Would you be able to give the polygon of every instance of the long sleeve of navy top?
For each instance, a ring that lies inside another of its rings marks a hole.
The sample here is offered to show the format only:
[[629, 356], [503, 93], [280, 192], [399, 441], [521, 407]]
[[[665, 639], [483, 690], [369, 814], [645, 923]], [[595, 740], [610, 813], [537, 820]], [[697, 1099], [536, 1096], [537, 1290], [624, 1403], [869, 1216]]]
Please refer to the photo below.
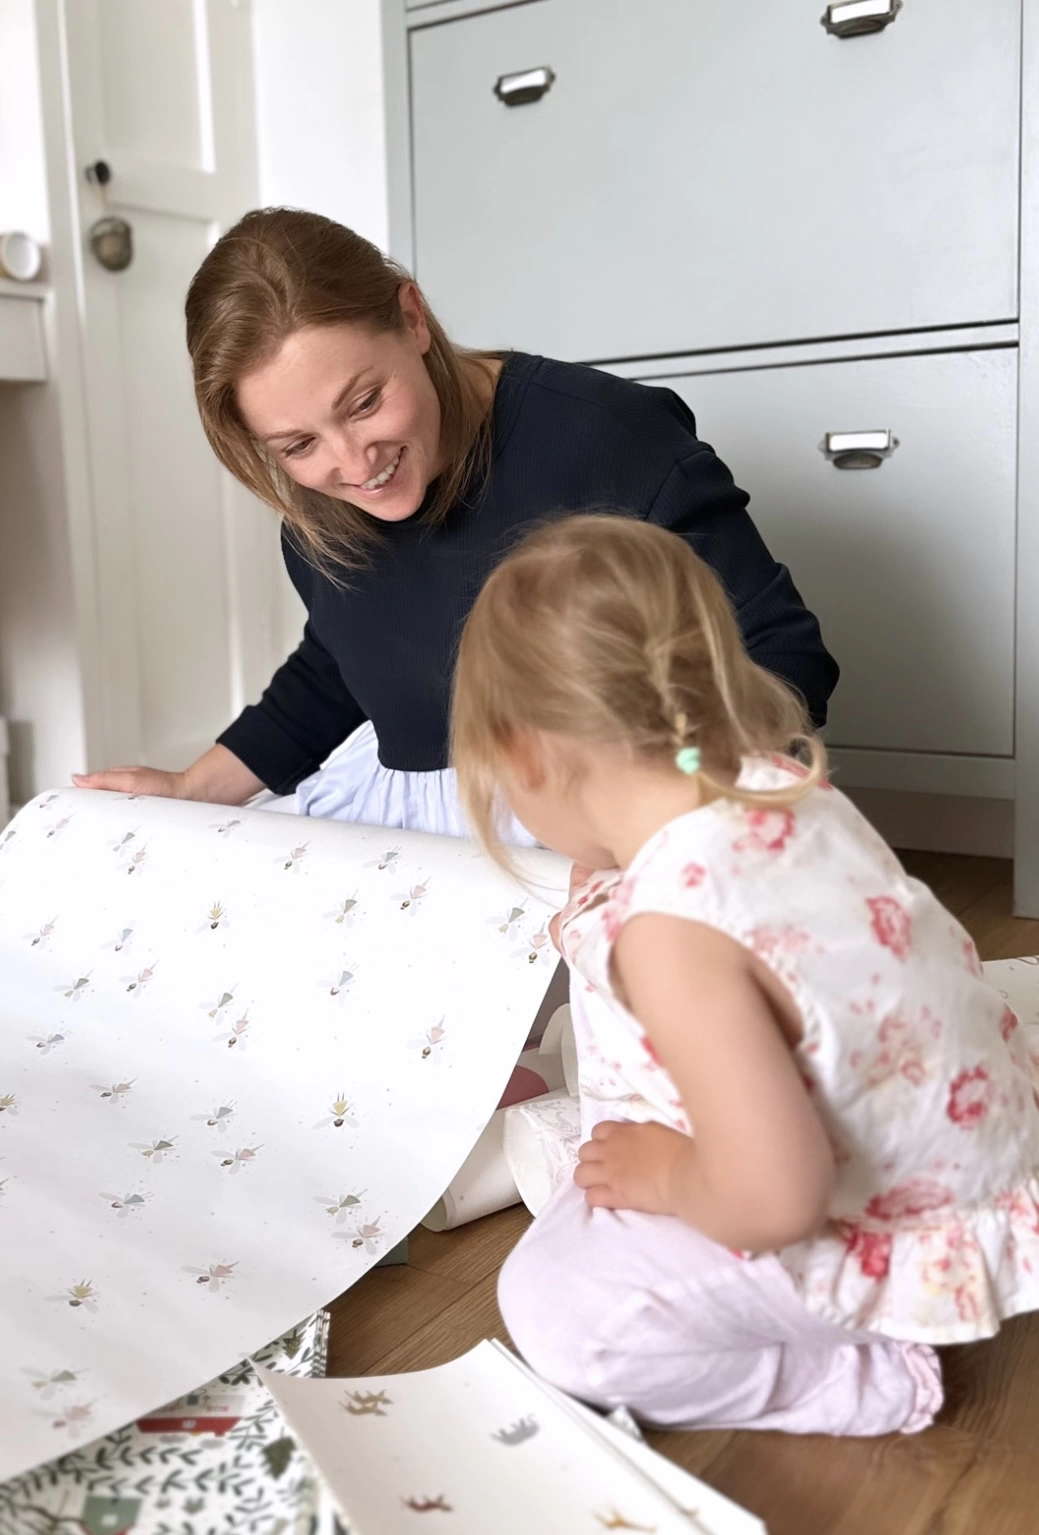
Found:
[[379, 525], [379, 542], [365, 566], [334, 582], [309, 564], [287, 532], [282, 541], [288, 572], [308, 611], [302, 644], [277, 672], [257, 705], [249, 706], [219, 739], [274, 792], [288, 793], [365, 719], [374, 724], [382, 764], [395, 770], [434, 771], [447, 766], [451, 678], [460, 632], [486, 576], [532, 524], [586, 510], [645, 518], [680, 535], [716, 571], [735, 610], [750, 657], [801, 694], [815, 723], [822, 724], [839, 671], [824, 646], [817, 621], [804, 606], [787, 569], [773, 559], [747, 513], [748, 498], [710, 447], [697, 439], [695, 417], [677, 395], [582, 367], [517, 353], [505, 360], [493, 410], [491, 467], [486, 482], [471, 505], [458, 504], [440, 524], [430, 525], [422, 508], [405, 522]]

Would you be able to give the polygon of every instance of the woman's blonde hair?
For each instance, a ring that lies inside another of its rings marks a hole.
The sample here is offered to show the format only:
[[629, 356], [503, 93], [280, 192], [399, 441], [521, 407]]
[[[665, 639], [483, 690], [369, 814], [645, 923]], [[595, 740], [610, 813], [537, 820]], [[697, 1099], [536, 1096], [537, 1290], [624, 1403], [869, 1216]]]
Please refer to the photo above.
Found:
[[[405, 325], [399, 296], [409, 274], [358, 234], [318, 214], [287, 208], [251, 211], [218, 240], [193, 277], [186, 300], [187, 343], [192, 362], [196, 400], [205, 432], [218, 458], [242, 484], [282, 515], [313, 562], [329, 573], [362, 565], [366, 549], [379, 537], [373, 519], [351, 504], [300, 486], [286, 474], [248, 430], [237, 407], [236, 386], [244, 375], [273, 358], [289, 335], [304, 327], [350, 324], [379, 332], [400, 332]], [[451, 342], [419, 294], [432, 342], [424, 360], [441, 407], [440, 444], [447, 466], [437, 480], [426, 517], [435, 524], [481, 480], [489, 463], [491, 422], [484, 391], [467, 359], [486, 361], [491, 354], [464, 352]]]
[[[700, 753], [699, 783], [708, 794], [763, 806], [794, 803], [826, 775], [826, 754], [794, 693], [747, 658], [732, 610], [715, 575], [684, 541], [661, 528], [625, 516], [569, 516], [533, 532], [493, 572], [476, 601], [462, 636], [454, 687], [452, 750], [462, 801], [472, 826], [498, 862], [508, 863], [497, 829], [501, 770], [511, 739], [530, 730], [630, 749], [634, 756], [674, 764], [678, 751], [695, 747]], [[735, 787], [743, 757], [780, 755], [797, 771], [797, 781], [778, 790], [755, 790]]]

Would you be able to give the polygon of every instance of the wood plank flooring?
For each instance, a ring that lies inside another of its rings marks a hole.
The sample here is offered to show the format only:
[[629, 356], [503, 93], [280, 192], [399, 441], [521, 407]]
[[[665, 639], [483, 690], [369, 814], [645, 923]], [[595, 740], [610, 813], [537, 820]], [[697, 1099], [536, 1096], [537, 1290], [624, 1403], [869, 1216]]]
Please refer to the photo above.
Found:
[[[1015, 1319], [995, 1341], [944, 1351], [947, 1401], [938, 1425], [922, 1436], [871, 1440], [797, 1439], [781, 1435], [740, 1432], [659, 1433], [651, 1436], [655, 1447], [765, 1520], [771, 1535], [1034, 1535], [1039, 1524], [1039, 1316]], [[336, 1375], [406, 1371], [444, 1363], [488, 1336], [507, 1337], [495, 1301], [497, 1270], [530, 1221], [523, 1209], [513, 1209], [450, 1233], [435, 1235], [420, 1229], [411, 1237], [408, 1265], [373, 1270], [333, 1307], [331, 1370]], [[1011, 916], [1011, 869], [1003, 860], [912, 853], [902, 856], [910, 871], [928, 883], [975, 937], [983, 960], [1039, 953], [1039, 923]]]

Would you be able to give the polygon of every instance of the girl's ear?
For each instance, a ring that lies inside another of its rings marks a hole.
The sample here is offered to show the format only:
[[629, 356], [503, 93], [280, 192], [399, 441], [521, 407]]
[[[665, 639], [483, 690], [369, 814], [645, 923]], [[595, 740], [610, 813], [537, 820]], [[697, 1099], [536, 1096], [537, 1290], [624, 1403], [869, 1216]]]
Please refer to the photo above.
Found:
[[503, 762], [507, 772], [523, 793], [537, 792], [544, 785], [546, 770], [544, 743], [536, 732], [529, 730], [513, 730], [501, 746]]

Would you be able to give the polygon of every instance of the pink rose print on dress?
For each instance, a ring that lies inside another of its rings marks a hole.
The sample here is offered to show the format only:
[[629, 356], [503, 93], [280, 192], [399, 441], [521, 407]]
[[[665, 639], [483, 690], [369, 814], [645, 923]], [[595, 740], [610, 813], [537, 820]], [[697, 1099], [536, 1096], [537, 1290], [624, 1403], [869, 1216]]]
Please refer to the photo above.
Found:
[[[851, 1052], [848, 1062], [861, 1076], [866, 1085], [874, 1087], [897, 1074], [914, 1086], [921, 1086], [927, 1077], [926, 1064], [914, 1029], [910, 1022], [895, 1013], [884, 1018], [877, 1031], [876, 1049]], [[927, 1025], [930, 1020], [930, 1009], [924, 1009], [921, 1015], [922, 1024]]]
[[613, 892], [606, 906], [603, 918], [603, 929], [608, 942], [614, 943], [627, 918], [633, 900], [633, 885], [628, 881], [622, 881]]
[[1012, 1035], [1018, 1027], [1018, 1020], [1012, 1009], [1007, 1004], [1003, 1010], [1000, 1021], [1000, 1033], [1004, 1042], [1009, 1042]]
[[748, 936], [750, 948], [756, 955], [767, 963], [774, 964], [812, 950], [811, 936], [791, 924], [779, 929], [765, 925], [753, 929]]
[[950, 1120], [964, 1129], [975, 1129], [988, 1115], [992, 1103], [993, 1087], [988, 1069], [982, 1065], [961, 1072], [951, 1083], [946, 1111]]
[[918, 1176], [873, 1197], [864, 1208], [866, 1216], [877, 1221], [898, 1224], [912, 1222], [923, 1216], [947, 1208], [954, 1203], [955, 1197], [951, 1189], [935, 1180]]
[[648, 1060], [650, 1069], [657, 1070], [663, 1069], [662, 1063], [656, 1050], [652, 1043], [647, 1036], [642, 1035], [640, 1041], [643, 1050]]
[[693, 889], [699, 887], [706, 877], [707, 869], [695, 862], [690, 862], [685, 865], [681, 872], [682, 885], [686, 889]]
[[980, 978], [984, 975], [977, 949], [972, 939], [968, 936], [964, 936], [962, 942], [962, 953], [964, 962], [969, 972], [974, 976]]
[[886, 1278], [889, 1272], [893, 1238], [890, 1233], [873, 1232], [860, 1228], [853, 1228], [847, 1239], [848, 1255], [857, 1261], [864, 1276], [877, 1280]]
[[764, 808], [744, 811], [744, 818], [749, 830], [732, 844], [735, 852], [755, 851], [777, 854], [783, 850], [793, 835], [796, 828], [796, 819], [791, 809]]
[[867, 897], [867, 904], [871, 913], [871, 925], [877, 941], [892, 952], [899, 960], [905, 960], [911, 952], [911, 926], [909, 914], [898, 900], [890, 896]]

